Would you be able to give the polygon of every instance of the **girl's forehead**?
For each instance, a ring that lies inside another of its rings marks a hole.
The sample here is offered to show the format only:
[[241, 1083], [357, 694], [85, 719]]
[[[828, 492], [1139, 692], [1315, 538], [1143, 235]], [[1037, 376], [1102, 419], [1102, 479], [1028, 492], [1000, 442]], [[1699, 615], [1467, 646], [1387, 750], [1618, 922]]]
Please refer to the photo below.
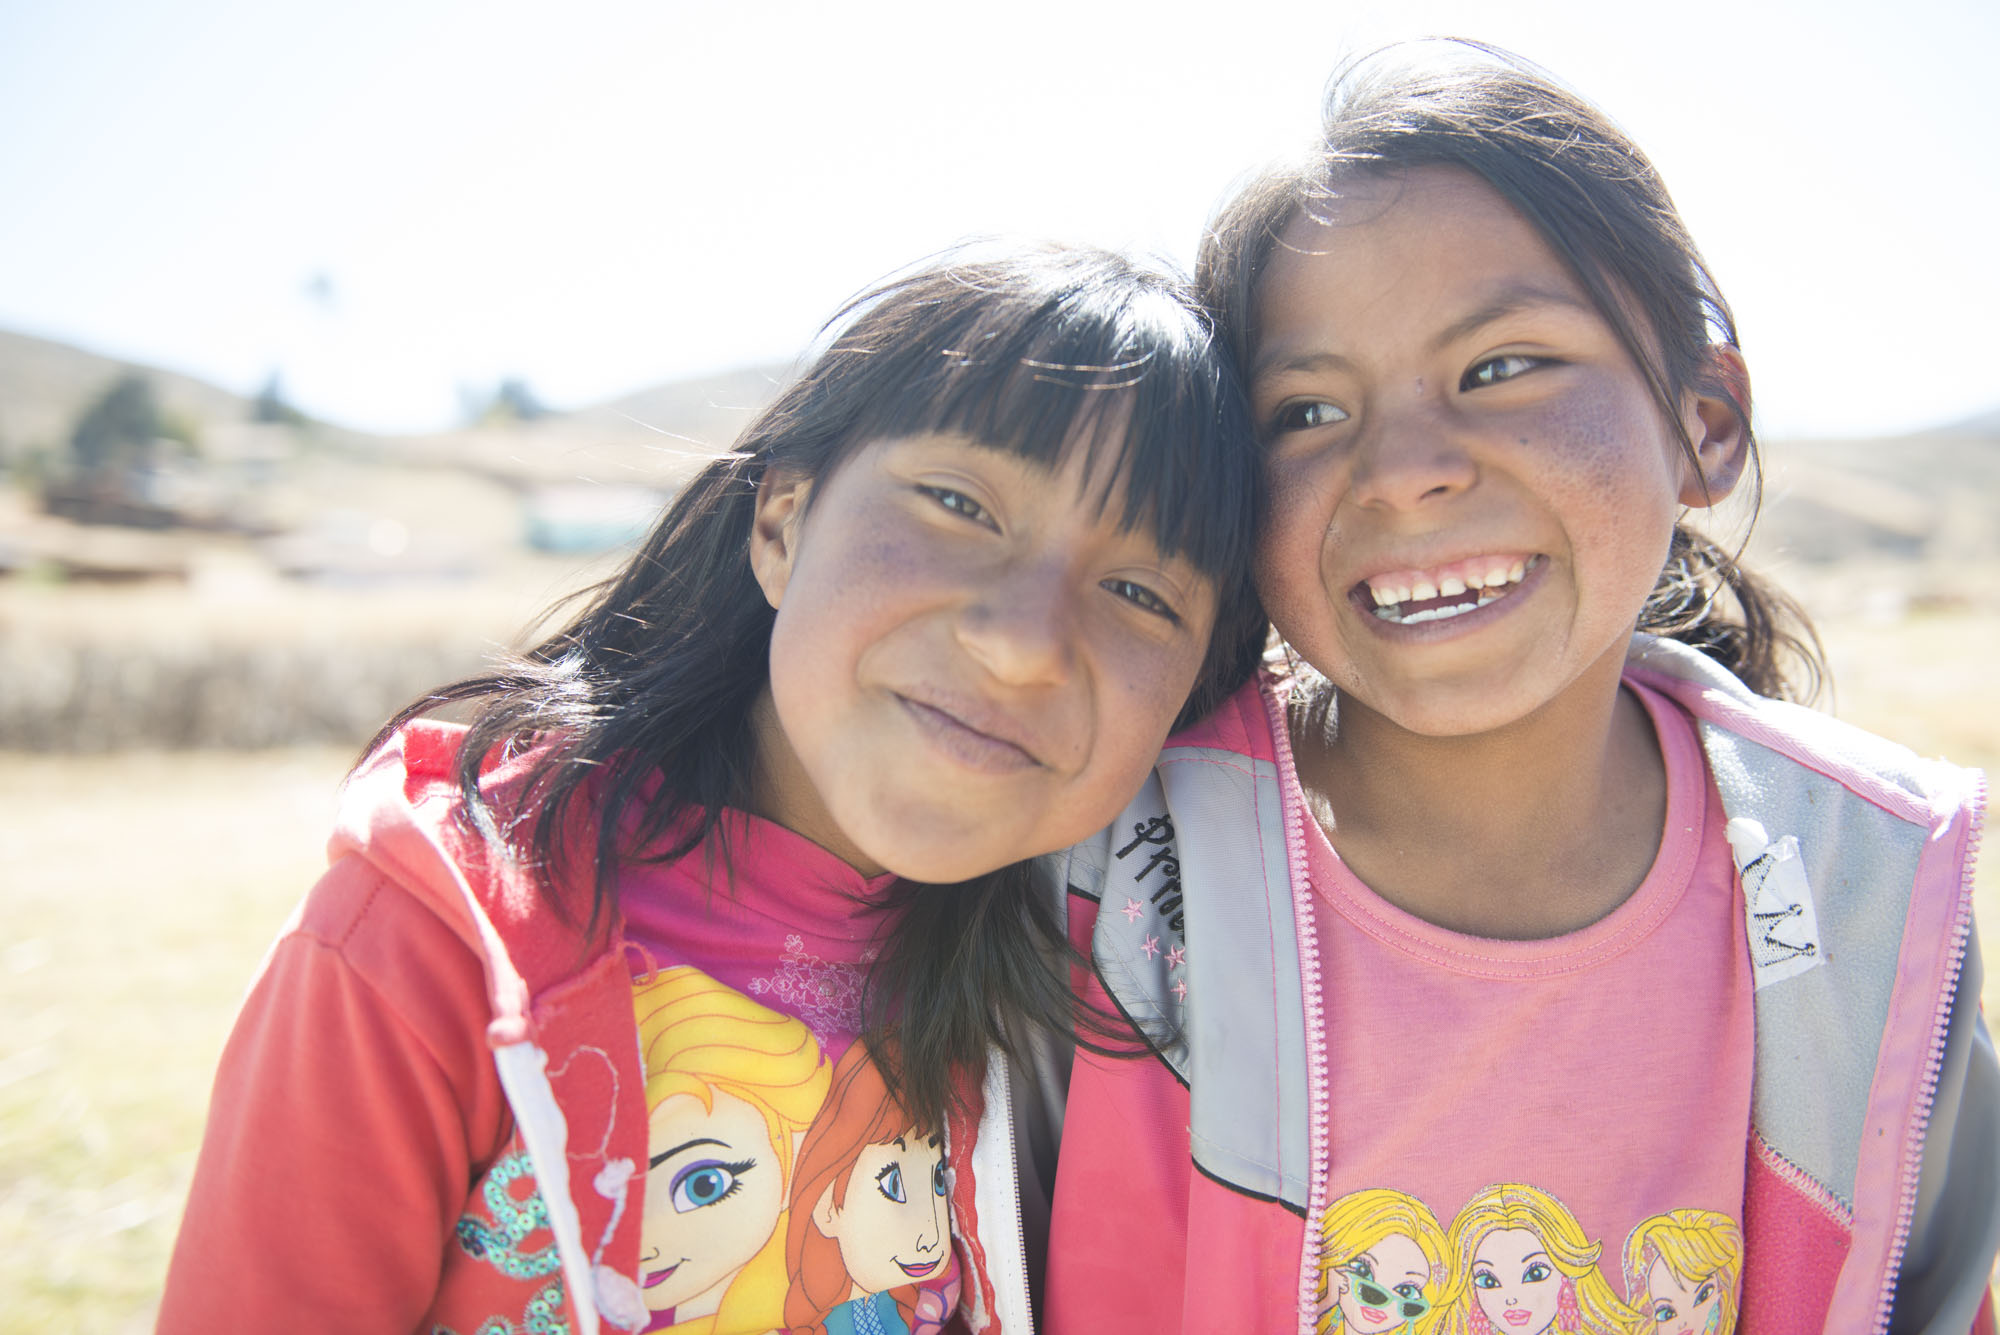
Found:
[[[1279, 235], [1270, 266], [1274, 270], [1289, 257], [1338, 259], [1358, 249], [1415, 255], [1438, 245], [1463, 249], [1469, 240], [1490, 239], [1490, 244], [1478, 247], [1479, 253], [1502, 257], [1526, 243], [1538, 259], [1561, 265], [1537, 229], [1495, 189], [1475, 173], [1453, 166], [1429, 166], [1382, 172], [1351, 172], [1301, 203]], [[1375, 275], [1382, 280], [1421, 277], [1423, 273], [1390, 270]]]
[[1383, 333], [1401, 330], [1430, 344], [1502, 315], [1533, 306], [1564, 309], [1575, 316], [1596, 321], [1601, 315], [1578, 279], [1530, 222], [1481, 179], [1457, 168], [1427, 167], [1392, 174], [1356, 176], [1337, 193], [1311, 202], [1280, 233], [1259, 286], [1251, 381], [1292, 359], [1336, 349], [1366, 352]]

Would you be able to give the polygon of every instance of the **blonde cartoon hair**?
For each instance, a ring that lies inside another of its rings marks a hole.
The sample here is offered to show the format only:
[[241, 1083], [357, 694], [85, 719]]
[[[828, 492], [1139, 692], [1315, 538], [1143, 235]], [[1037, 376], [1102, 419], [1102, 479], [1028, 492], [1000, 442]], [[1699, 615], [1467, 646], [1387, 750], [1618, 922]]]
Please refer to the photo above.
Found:
[[1422, 1288], [1422, 1296], [1434, 1307], [1441, 1302], [1447, 1286], [1446, 1234], [1431, 1210], [1417, 1198], [1391, 1188], [1372, 1188], [1351, 1193], [1329, 1204], [1321, 1214], [1318, 1303], [1321, 1310], [1317, 1327], [1318, 1335], [1329, 1335], [1343, 1324], [1334, 1297], [1334, 1275], [1351, 1261], [1396, 1234], [1410, 1238], [1419, 1248], [1430, 1265], [1430, 1276]]
[[811, 1031], [799, 1019], [768, 1009], [691, 966], [664, 969], [634, 986], [633, 996], [646, 1079], [646, 1101], [649, 1112], [676, 1094], [691, 1095], [712, 1111], [714, 1091], [727, 1092], [756, 1108], [763, 1117], [782, 1172], [789, 1181], [794, 1133], [802, 1133], [816, 1116], [830, 1085], [830, 1070]]
[[1722, 1293], [1722, 1321], [1712, 1335], [1734, 1335], [1738, 1316], [1740, 1278], [1745, 1249], [1739, 1227], [1727, 1215], [1712, 1211], [1681, 1209], [1648, 1218], [1636, 1227], [1628, 1239], [1624, 1254], [1624, 1271], [1629, 1303], [1642, 1314], [1642, 1329], [1651, 1329], [1646, 1319], [1651, 1309], [1648, 1273], [1655, 1261], [1663, 1261], [1683, 1284], [1691, 1286], [1713, 1274]]
[[[811, 1030], [799, 1019], [770, 1010], [691, 966], [663, 969], [633, 987], [633, 999], [646, 1078], [645, 1093], [649, 1113], [676, 1095], [690, 1095], [712, 1112], [717, 1090], [742, 1100], [762, 1115], [781, 1178], [790, 1187], [796, 1143], [818, 1114], [830, 1086], [831, 1071]], [[769, 1238], [732, 1281], [710, 1325], [716, 1330], [770, 1328], [779, 1324], [786, 1285], [784, 1261], [785, 1213], [781, 1208]], [[676, 1329], [703, 1329], [700, 1321]]]
[[1452, 1223], [1447, 1240], [1453, 1275], [1446, 1299], [1448, 1308], [1440, 1329], [1448, 1335], [1492, 1335], [1492, 1327], [1478, 1303], [1472, 1284], [1472, 1269], [1480, 1243], [1492, 1232], [1517, 1229], [1532, 1232], [1564, 1281], [1557, 1317], [1548, 1330], [1568, 1335], [1627, 1335], [1639, 1316], [1621, 1300], [1596, 1266], [1603, 1244], [1589, 1241], [1576, 1218], [1554, 1196], [1526, 1184], [1497, 1184], [1483, 1190], [1466, 1203]]

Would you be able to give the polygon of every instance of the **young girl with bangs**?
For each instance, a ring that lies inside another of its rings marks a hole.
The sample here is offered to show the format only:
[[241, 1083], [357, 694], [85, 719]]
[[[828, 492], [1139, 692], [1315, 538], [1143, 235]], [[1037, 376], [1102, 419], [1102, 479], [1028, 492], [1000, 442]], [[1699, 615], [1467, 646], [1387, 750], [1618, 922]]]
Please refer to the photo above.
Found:
[[[736, 443], [688, 484], [626, 566], [565, 627], [513, 662], [419, 700], [383, 731], [349, 779], [327, 871], [266, 961], [227, 1047], [160, 1317], [160, 1330], [519, 1332], [933, 1329], [958, 1306], [973, 1328], [1021, 1330], [1027, 1321], [1006, 1070], [1030, 1030], [1076, 1023], [1060, 916], [1032, 859], [1087, 836], [1130, 799], [1175, 720], [1196, 717], [1252, 673], [1265, 630], [1246, 583], [1258, 484], [1241, 397], [1207, 320], [1178, 281], [1100, 251], [1055, 249], [950, 257], [871, 291], [841, 315], [818, 354]], [[831, 1092], [873, 1089], [871, 1116], [889, 1131], [843, 1151], [820, 1130]], [[881, 1250], [854, 1222], [946, 1213], [951, 1224]], [[448, 702], [472, 707], [469, 728], [424, 717]], [[808, 1225], [854, 1245], [787, 1247]]]
[[[1318, 151], [1244, 189], [1211, 226], [1199, 274], [1251, 395], [1270, 490], [1256, 583], [1290, 661], [1169, 742], [1150, 785], [1068, 868], [1075, 895], [1093, 900], [1091, 1002], [1115, 1006], [1157, 1039], [1155, 1062], [1075, 1060], [1053, 1203], [1046, 1311], [1051, 1329], [1311, 1330], [1334, 1319], [1323, 1212], [1368, 1190], [1404, 1194], [1455, 1225], [1452, 1285], [1410, 1330], [1674, 1330], [1620, 1270], [1622, 1242], [1649, 1220], [1688, 1212], [1741, 1230], [1741, 1271], [1701, 1295], [1708, 1330], [1962, 1332], [1991, 1327], [1987, 1280], [2000, 1239], [2000, 1072], [1981, 1020], [1970, 894], [1984, 783], [1797, 706], [1818, 672], [1813, 635], [1797, 612], [1686, 519], [1758, 483], [1749, 380], [1731, 313], [1649, 162], [1599, 111], [1511, 56], [1438, 42], [1361, 61], [1335, 82]], [[1463, 1213], [1488, 1198], [1538, 1202], [1567, 1226], [1560, 1256], [1524, 1216]]]

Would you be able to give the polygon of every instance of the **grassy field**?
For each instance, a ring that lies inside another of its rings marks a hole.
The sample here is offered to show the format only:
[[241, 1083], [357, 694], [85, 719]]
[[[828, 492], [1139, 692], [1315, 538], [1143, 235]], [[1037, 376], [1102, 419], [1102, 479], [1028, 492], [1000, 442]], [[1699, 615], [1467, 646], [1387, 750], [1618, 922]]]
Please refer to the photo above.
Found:
[[0, 912], [7, 924], [0, 962], [0, 1185], [0, 1332], [120, 1332], [148, 1330], [200, 1136], [212, 1070], [240, 995], [265, 947], [317, 870], [347, 752], [323, 749], [280, 753], [0, 757], [0, 865], [6, 866]]
[[[264, 948], [315, 874], [348, 750], [318, 749], [252, 753], [154, 753], [81, 756], [0, 754], [0, 922], [0, 1151], [0, 1332], [122, 1332], [148, 1330], [202, 1127], [210, 1073], [240, 995]], [[1991, 697], [1991, 664], [2000, 660], [2000, 614], [1958, 610], [1828, 626], [1842, 715], [1931, 753], [1989, 767], [2000, 765], [2000, 709]], [[2000, 946], [2000, 859], [1990, 857], [1979, 883], [1989, 959]], [[2000, 1004], [2000, 972], [1986, 986], [1989, 1014]]]

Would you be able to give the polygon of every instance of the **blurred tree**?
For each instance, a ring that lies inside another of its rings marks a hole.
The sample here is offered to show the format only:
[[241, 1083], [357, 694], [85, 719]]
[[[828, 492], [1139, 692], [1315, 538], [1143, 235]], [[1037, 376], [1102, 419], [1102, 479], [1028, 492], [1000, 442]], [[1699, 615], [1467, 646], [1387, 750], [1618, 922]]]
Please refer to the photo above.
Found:
[[126, 374], [112, 384], [98, 401], [87, 409], [72, 432], [70, 447], [75, 467], [84, 473], [109, 467], [143, 462], [161, 433], [161, 417], [151, 382], [139, 374]]
[[283, 390], [281, 373], [274, 368], [253, 401], [252, 408], [252, 420], [263, 423], [273, 423], [294, 426], [305, 426], [310, 420], [305, 414], [290, 403]]
[[551, 410], [536, 396], [524, 377], [510, 376], [502, 379], [489, 397], [469, 387], [461, 388], [461, 399], [467, 424], [475, 426], [532, 421], [548, 415]]

